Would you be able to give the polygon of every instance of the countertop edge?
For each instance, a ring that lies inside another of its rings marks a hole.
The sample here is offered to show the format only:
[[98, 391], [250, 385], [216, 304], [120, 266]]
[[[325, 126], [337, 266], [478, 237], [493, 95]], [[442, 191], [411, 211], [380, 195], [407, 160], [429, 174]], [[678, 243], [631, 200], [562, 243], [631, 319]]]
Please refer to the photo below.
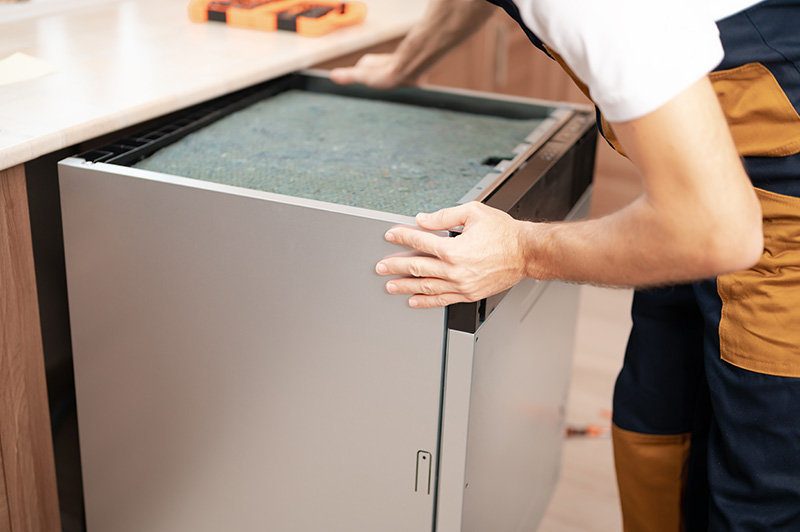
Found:
[[[20, 165], [52, 152], [138, 124], [231, 92], [386, 42], [404, 36], [417, 20], [416, 16], [407, 17], [403, 20], [394, 20], [379, 14], [371, 23], [331, 33], [330, 46], [319, 46], [326, 37], [305, 41], [297, 40], [297, 46], [284, 57], [270, 57], [262, 63], [247, 64], [219, 77], [200, 76], [181, 87], [166, 88], [163, 92], [156, 92], [154, 96], [120, 104], [116, 102], [108, 111], [96, 112], [93, 116], [81, 117], [66, 125], [48, 129], [45, 117], [35, 117], [45, 121], [45, 125], [33, 133], [27, 135], [23, 126], [19, 132], [12, 127], [0, 128], [7, 135], [0, 143], [0, 170]], [[21, 124], [27, 124], [28, 117], [16, 112], [12, 104], [0, 106], [0, 124], [7, 115]], [[51, 100], [51, 105], [59, 105], [62, 99], [51, 89], [38, 93]], [[35, 52], [43, 45], [35, 41], [27, 48]], [[19, 84], [37, 88], [36, 81]], [[94, 82], [93, 76], [86, 75], [87, 84]], [[35, 96], [31, 96], [27, 103], [29, 107]], [[47, 82], [51, 86], [55, 84], [52, 80]], [[146, 22], [141, 25], [149, 30]]]

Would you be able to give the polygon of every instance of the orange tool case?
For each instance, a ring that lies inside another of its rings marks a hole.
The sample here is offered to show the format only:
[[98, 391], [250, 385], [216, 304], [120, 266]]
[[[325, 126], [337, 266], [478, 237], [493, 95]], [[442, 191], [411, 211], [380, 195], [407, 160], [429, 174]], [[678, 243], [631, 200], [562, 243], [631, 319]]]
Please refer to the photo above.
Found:
[[188, 7], [190, 19], [195, 22], [218, 21], [237, 27], [257, 29], [266, 31], [283, 30], [293, 31], [306, 36], [318, 36], [326, 34], [340, 27], [352, 25], [362, 22], [366, 15], [366, 4], [357, 1], [317, 0], [308, 1], [300, 0], [239, 0], [225, 1], [191, 0]]

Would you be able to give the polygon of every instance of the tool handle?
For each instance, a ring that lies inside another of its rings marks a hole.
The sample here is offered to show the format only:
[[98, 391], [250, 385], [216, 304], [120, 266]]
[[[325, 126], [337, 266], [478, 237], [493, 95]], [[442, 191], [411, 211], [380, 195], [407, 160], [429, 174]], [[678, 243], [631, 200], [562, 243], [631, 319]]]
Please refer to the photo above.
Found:
[[[313, 18], [299, 17], [297, 21], [297, 33], [307, 36], [315, 37], [326, 34], [338, 28], [357, 24], [363, 21], [366, 17], [367, 7], [363, 2], [352, 1], [343, 3], [343, 10], [340, 11], [336, 9], [319, 18]], [[327, 2], [314, 2], [323, 5]]]
[[190, 20], [194, 22], [204, 22], [208, 21], [208, 8], [209, 0], [190, 0], [188, 7], [188, 12]]

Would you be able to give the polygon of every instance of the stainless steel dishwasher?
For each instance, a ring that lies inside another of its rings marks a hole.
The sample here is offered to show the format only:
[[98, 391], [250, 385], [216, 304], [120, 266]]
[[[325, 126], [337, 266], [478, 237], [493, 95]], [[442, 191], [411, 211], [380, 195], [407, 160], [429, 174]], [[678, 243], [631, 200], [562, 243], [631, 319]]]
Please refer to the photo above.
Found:
[[[407, 252], [383, 240], [384, 231], [396, 224], [412, 224], [417, 183], [436, 184], [438, 177], [419, 171], [407, 186], [386, 186], [390, 201], [405, 193], [409, 203], [385, 208], [359, 204], [361, 191], [339, 197], [349, 178], [337, 174], [332, 199], [315, 188], [297, 195], [249, 185], [221, 159], [222, 178], [194, 179], [179, 169], [165, 173], [140, 168], [155, 156], [261, 103], [290, 91], [405, 106], [419, 110], [536, 121], [533, 128], [503, 153], [482, 153], [466, 192], [444, 202], [482, 201], [521, 218], [556, 220], [579, 217], [587, 211], [596, 137], [592, 111], [572, 105], [434, 88], [407, 88], [386, 92], [335, 85], [319, 73], [298, 73], [196, 106], [110, 146], [60, 162], [59, 169], [87, 525], [89, 532], [312, 531], [533, 531], [547, 507], [558, 473], [578, 295], [575, 285], [525, 280], [507, 292], [480, 302], [428, 310], [411, 309], [402, 297], [388, 295], [373, 266], [384, 255]], [[289, 148], [262, 157], [274, 162]], [[421, 153], [409, 153], [403, 161], [422, 159]]]

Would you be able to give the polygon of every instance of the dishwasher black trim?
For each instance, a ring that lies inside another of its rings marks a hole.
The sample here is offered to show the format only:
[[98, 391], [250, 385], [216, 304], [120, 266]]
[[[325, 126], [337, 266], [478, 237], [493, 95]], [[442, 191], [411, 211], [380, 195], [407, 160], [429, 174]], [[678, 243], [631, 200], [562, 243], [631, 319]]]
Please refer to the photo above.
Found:
[[[505, 180], [504, 184], [483, 202], [508, 213], [516, 219], [543, 222], [560, 221], [564, 219], [592, 182], [598, 131], [594, 126], [594, 117], [588, 113], [579, 113], [533, 155]], [[474, 333], [508, 293], [505, 291], [477, 302], [451, 305], [448, 309], [448, 328], [465, 332]]]

